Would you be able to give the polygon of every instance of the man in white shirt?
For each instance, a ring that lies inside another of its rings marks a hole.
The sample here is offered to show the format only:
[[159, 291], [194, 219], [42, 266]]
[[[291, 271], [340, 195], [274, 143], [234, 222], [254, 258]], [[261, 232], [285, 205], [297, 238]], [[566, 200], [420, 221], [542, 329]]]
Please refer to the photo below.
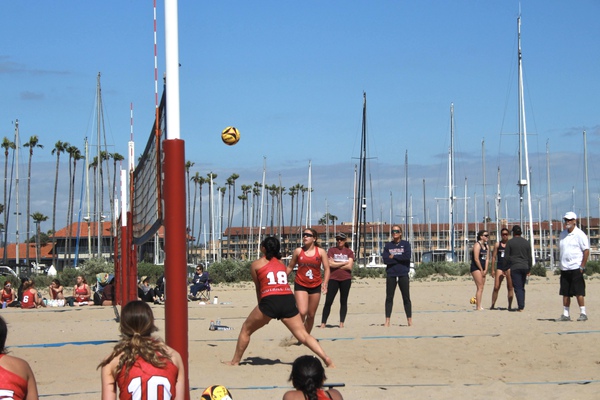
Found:
[[570, 309], [571, 297], [575, 295], [580, 309], [580, 315], [577, 321], [587, 321], [587, 317], [584, 300], [585, 294], [585, 281], [583, 276], [589, 253], [589, 242], [585, 233], [576, 226], [577, 215], [573, 212], [567, 212], [563, 218], [565, 228], [560, 234], [560, 267], [561, 271], [560, 284], [560, 290], [559, 294], [563, 296], [563, 313], [558, 321], [570, 321]]

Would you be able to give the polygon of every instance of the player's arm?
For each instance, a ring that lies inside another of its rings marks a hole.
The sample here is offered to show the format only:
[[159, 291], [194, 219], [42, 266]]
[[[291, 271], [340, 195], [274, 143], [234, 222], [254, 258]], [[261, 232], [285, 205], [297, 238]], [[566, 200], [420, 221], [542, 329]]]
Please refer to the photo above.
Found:
[[260, 285], [258, 279], [257, 272], [259, 260], [261, 259], [254, 261], [251, 265], [250, 271], [253, 282], [254, 282], [257, 299], [258, 302], [260, 302]]
[[185, 368], [181, 357], [179, 353], [173, 349], [169, 348], [172, 361], [178, 369], [178, 372], [176, 384], [176, 397], [171, 400], [185, 400], [186, 396], [185, 395]]
[[498, 242], [496, 243], [495, 243], [492, 250], [491, 261], [491, 265], [489, 266], [490, 270], [491, 277], [495, 277], [495, 274], [497, 266], [497, 251], [499, 248], [499, 242]]
[[113, 375], [112, 368], [113, 370], [113, 363], [116, 358], [109, 363], [103, 366], [101, 370], [101, 400], [116, 400], [117, 396], [116, 381]]
[[292, 272], [294, 267], [296, 266], [298, 257], [300, 252], [300, 248], [296, 248], [298, 249], [294, 250], [292, 257], [290, 261], [290, 262], [286, 268], [286, 272], [288, 276], [291, 272]]
[[319, 251], [322, 259], [322, 262], [324, 270], [324, 276], [322, 286], [322, 293], [326, 293], [327, 292], [327, 288], [330, 275], [330, 270], [329, 261], [327, 255], [323, 249], [322, 248], [318, 248]]

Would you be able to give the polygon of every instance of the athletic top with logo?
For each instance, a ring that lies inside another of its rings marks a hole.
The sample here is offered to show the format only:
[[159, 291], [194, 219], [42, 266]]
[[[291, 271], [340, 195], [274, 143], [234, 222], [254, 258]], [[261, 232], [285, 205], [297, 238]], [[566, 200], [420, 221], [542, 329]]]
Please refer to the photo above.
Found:
[[90, 300], [88, 296], [88, 291], [85, 284], [83, 286], [75, 288], [75, 294], [76, 298], [75, 301], [78, 302], [83, 302], [88, 301]]
[[268, 296], [292, 294], [292, 291], [288, 283], [286, 269], [285, 265], [281, 263], [278, 259], [274, 257], [266, 264], [257, 270], [257, 274], [260, 290], [260, 297], [261, 299]]
[[[355, 259], [354, 254], [352, 250], [346, 247], [344, 247], [341, 249], [337, 247], [329, 248], [327, 253], [328, 257], [338, 262], [346, 262], [350, 259]], [[348, 280], [352, 278], [351, 271], [344, 269], [340, 268], [336, 268], [330, 265], [330, 280], [343, 281]]]
[[504, 271], [508, 269], [508, 268], [505, 257], [505, 252], [506, 244], [501, 242], [497, 243], [499, 244], [496, 254], [497, 264], [497, 269]]
[[409, 242], [404, 240], [399, 240], [398, 242], [392, 241], [385, 244], [382, 256], [383, 261], [386, 266], [386, 273], [387, 277], [397, 277], [408, 276], [410, 271], [410, 262], [412, 254], [411, 246]]
[[[26, 398], [27, 388], [27, 380], [20, 376], [0, 366], [0, 399], [7, 399], [22, 400]], [[0, 354], [1, 359], [5, 354]]]
[[172, 361], [165, 359], [166, 364], [164, 368], [158, 368], [138, 357], [126, 377], [125, 368], [122, 369], [117, 377], [117, 382], [119, 389], [119, 400], [151, 400], [158, 399], [169, 400], [175, 398], [178, 369]]
[[[479, 245], [480, 245], [479, 258], [480, 264], [482, 269], [486, 269], [486, 262], [488, 250], [488, 247], [486, 243], [485, 245], [478, 241]], [[471, 271], [475, 270], [474, 269], [474, 268], [479, 269], [476, 263], [475, 262], [475, 258], [473, 257], [471, 261]]]
[[24, 309], [36, 308], [35, 299], [35, 294], [30, 290], [32, 289], [28, 289], [23, 292], [23, 297], [21, 303], [21, 308]]
[[578, 227], [574, 227], [573, 231], [569, 233], [567, 229], [563, 230], [560, 234], [559, 238], [560, 242], [560, 266], [561, 270], [575, 270], [579, 269], [583, 260], [583, 252], [590, 248], [587, 235]]
[[322, 259], [319, 252], [319, 248], [314, 246], [314, 256], [307, 256], [302, 247], [301, 249], [297, 261], [298, 268], [296, 272], [295, 282], [307, 288], [314, 288], [319, 286], [322, 282], [321, 269]]

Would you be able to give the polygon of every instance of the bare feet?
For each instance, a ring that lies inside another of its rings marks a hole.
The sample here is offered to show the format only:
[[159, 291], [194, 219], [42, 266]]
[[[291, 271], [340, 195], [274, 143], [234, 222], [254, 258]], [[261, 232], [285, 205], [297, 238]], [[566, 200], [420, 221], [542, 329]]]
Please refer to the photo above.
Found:
[[340, 328], [344, 328], [344, 322], [340, 322], [339, 327]]
[[222, 363], [223, 364], [231, 366], [239, 366], [239, 362], [227, 361], [221, 361]]
[[319, 328], [323, 329], [326, 328], [326, 324], [324, 323], [322, 323]]
[[389, 322], [385, 322], [384, 325], [384, 327], [390, 327], [390, 323]]
[[408, 326], [412, 326], [412, 318], [407, 318], [407, 322]]

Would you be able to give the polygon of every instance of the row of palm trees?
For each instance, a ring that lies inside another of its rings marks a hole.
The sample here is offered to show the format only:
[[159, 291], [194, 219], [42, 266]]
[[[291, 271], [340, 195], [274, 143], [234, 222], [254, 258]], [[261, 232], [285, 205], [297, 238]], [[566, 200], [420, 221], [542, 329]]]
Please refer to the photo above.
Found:
[[[261, 223], [260, 207], [263, 185], [259, 181], [252, 184], [244, 184], [240, 186], [241, 193], [236, 197], [236, 182], [240, 176], [236, 172], [229, 176], [221, 186], [217, 185], [216, 180], [218, 175], [211, 171], [204, 176], [197, 172], [190, 177], [190, 171], [195, 163], [188, 160], [185, 165], [187, 180], [187, 223], [189, 236], [196, 241], [187, 248], [191, 257], [192, 247], [199, 248], [203, 223], [202, 201], [203, 197], [203, 184], [212, 185], [217, 188], [211, 192], [209, 187], [208, 203], [209, 207], [209, 243], [219, 238], [212, 236], [213, 228], [220, 228], [224, 231], [232, 226], [235, 209], [236, 199], [241, 201], [241, 225], [242, 231], [247, 227], [258, 227], [264, 224], [268, 226], [266, 234], [277, 235], [284, 224], [284, 195], [290, 195], [290, 203], [289, 226], [303, 225], [305, 195], [309, 189], [301, 184], [296, 184], [289, 188], [274, 184], [265, 184], [265, 198], [262, 202], [269, 208], [266, 216]], [[213, 209], [214, 199], [213, 192], [220, 196], [220, 206], [217, 218]], [[227, 194], [227, 202], [226, 225], [223, 225], [225, 200]], [[196, 230], [196, 216], [198, 216], [198, 230]], [[229, 237], [227, 237], [227, 248], [230, 248]], [[220, 258], [221, 250], [216, 255]], [[213, 221], [216, 217], [219, 221]]]
[[[51, 220], [52, 227], [49, 233], [56, 232], [57, 219], [56, 214], [60, 164], [61, 155], [68, 154], [69, 178], [69, 184], [66, 218], [67, 233], [65, 253], [67, 257], [66, 263], [70, 264], [71, 246], [72, 228], [74, 212], [75, 180], [78, 162], [85, 159], [85, 154], [77, 147], [62, 141], [57, 141], [51, 151], [52, 156], [56, 156], [52, 214]], [[98, 167], [101, 178], [100, 187], [96, 187], [96, 182], [94, 178], [94, 203], [96, 199], [95, 193], [98, 189], [102, 192], [100, 198], [104, 200], [104, 170], [109, 171], [107, 177], [110, 206], [111, 222], [113, 218], [115, 196], [117, 163], [125, 159], [118, 153], [109, 153], [105, 151], [100, 151], [100, 163], [96, 155], [92, 162], [88, 165], [88, 169], [93, 168], [95, 173]], [[26, 207], [28, 215], [37, 226], [36, 239], [38, 246], [38, 257], [39, 255], [39, 247], [40, 223], [45, 221], [49, 218], [38, 212], [32, 214], [30, 210], [31, 200], [31, 171], [34, 149], [44, 149], [37, 135], [33, 135], [22, 146], [28, 149], [29, 154], [28, 163]], [[4, 150], [4, 197], [3, 206], [9, 204], [7, 185], [8, 180], [8, 163], [10, 152], [17, 150], [17, 144], [4, 136], [1, 146]], [[103, 204], [99, 204], [100, 215], [94, 215], [92, 219], [100, 222], [103, 211]], [[27, 240], [33, 240], [29, 237], [30, 231], [30, 218], [27, 218], [26, 227]], [[7, 262], [7, 253], [6, 248], [7, 244], [5, 228], [4, 249], [4, 256], [3, 263]], [[8, 219], [9, 213], [5, 211], [3, 227], [8, 227]], [[109, 160], [112, 160], [113, 178], [111, 183]], [[58, 253], [53, 251], [53, 264], [56, 265]], [[29, 252], [26, 252], [26, 264], [30, 265]], [[56, 244], [56, 239], [52, 234], [53, 249]]]

